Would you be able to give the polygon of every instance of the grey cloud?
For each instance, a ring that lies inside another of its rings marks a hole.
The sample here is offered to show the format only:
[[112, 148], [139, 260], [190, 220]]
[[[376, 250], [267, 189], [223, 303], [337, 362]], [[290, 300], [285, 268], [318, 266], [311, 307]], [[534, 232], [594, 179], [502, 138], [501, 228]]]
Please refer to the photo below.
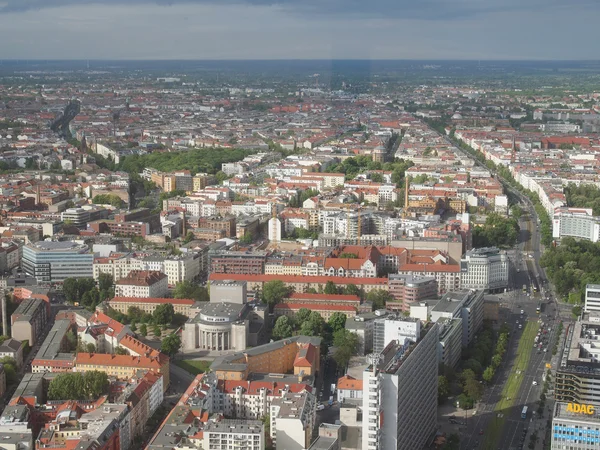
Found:
[[582, 13], [586, 10], [600, 11], [600, 3], [596, 0], [571, 0], [567, 3], [563, 0], [8, 0], [0, 1], [0, 14], [13, 13], [63, 6], [86, 5], [104, 5], [108, 6], [127, 5], [159, 5], [166, 6], [192, 4], [277, 6], [287, 12], [317, 17], [340, 16], [345, 17], [438, 20], [453, 20], [499, 12], [511, 12], [517, 14], [530, 11], [545, 11], [569, 7], [570, 11], [580, 7]]

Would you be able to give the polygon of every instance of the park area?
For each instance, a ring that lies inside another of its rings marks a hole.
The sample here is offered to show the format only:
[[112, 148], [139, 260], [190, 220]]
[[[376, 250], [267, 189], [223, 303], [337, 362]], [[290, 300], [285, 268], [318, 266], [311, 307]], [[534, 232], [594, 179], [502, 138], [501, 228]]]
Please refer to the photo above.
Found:
[[196, 375], [207, 372], [209, 369], [212, 361], [198, 360], [178, 360], [174, 362], [177, 366], [185, 370], [194, 375]]

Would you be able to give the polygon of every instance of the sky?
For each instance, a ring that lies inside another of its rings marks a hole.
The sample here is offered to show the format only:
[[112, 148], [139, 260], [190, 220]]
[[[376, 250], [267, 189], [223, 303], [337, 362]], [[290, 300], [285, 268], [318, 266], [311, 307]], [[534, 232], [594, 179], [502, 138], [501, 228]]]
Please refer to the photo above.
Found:
[[600, 47], [597, 43], [597, 24], [600, 20], [600, 0], [271, 0], [0, 0], [0, 59], [462, 59], [501, 60], [514, 59], [537, 60], [600, 60]]

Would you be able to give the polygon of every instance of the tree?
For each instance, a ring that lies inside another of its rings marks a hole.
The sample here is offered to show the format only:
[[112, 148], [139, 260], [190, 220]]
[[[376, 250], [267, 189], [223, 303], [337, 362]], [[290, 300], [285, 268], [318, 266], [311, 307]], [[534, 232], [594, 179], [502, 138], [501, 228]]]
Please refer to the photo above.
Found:
[[160, 325], [154, 325], [152, 331], [152, 332], [154, 335], [154, 336], [159, 338], [162, 336], [162, 332], [160, 327], [158, 326]]
[[73, 331], [72, 330], [68, 330], [66, 334], [66, 338], [68, 345], [69, 351], [74, 351], [77, 347], [78, 341], [77, 337]]
[[92, 370], [85, 372], [83, 376], [83, 380], [84, 394], [86, 398], [91, 399], [96, 399], [101, 396], [108, 392], [109, 385], [110, 385], [107, 374], [105, 372]]
[[280, 280], [273, 280], [275, 281], [270, 281], [264, 284], [262, 296], [263, 302], [269, 305], [270, 310], [272, 311], [273, 307], [278, 303], [284, 298], [285, 298], [290, 294], [291, 290], [290, 288], [286, 286], [284, 282]]
[[144, 312], [138, 307], [134, 306], [132, 306], [128, 308], [128, 310], [127, 314], [133, 325], [133, 322], [137, 322], [140, 321], [143, 316]]
[[173, 333], [165, 337], [162, 341], [161, 348], [161, 352], [166, 354], [171, 357], [178, 353], [181, 347], [182, 342], [180, 337], [177, 333]]
[[144, 322], [140, 327], [139, 332], [143, 337], [146, 337], [147, 335], [147, 326]]
[[355, 284], [347, 284], [344, 289], [344, 294], [349, 295], [353, 295], [360, 296], [360, 291]]
[[324, 293], [328, 295], [333, 295], [338, 294], [337, 286], [331, 281], [327, 281], [327, 282], [324, 289]]
[[336, 312], [331, 315], [331, 316], [328, 321], [328, 325], [329, 325], [333, 333], [334, 333], [344, 328], [347, 318], [346, 314], [344, 314], [340, 312]]
[[311, 312], [311, 310], [307, 308], [300, 308], [296, 314], [295, 317], [295, 322], [300, 325], [306, 321], [307, 321], [310, 316]]
[[318, 312], [312, 311], [309, 316], [307, 320], [301, 325], [300, 332], [301, 335], [310, 336], [318, 336], [322, 335], [325, 327], [325, 321]]
[[370, 291], [367, 295], [366, 300], [372, 303], [374, 309], [372, 310], [385, 309], [386, 305], [388, 301], [394, 301], [393, 297], [388, 291], [381, 289], [375, 289]]
[[2, 364], [5, 372], [7, 385], [11, 385], [17, 381], [17, 364], [15, 359], [11, 357], [7, 356], [0, 359], [0, 364]]
[[175, 314], [173, 304], [171, 303], [165, 303], [156, 307], [153, 313], [153, 317], [154, 321], [158, 324], [168, 324], [172, 323]]
[[112, 289], [113, 285], [113, 279], [112, 275], [104, 273], [100, 273], [98, 281], [98, 287], [100, 291], [108, 291]]
[[488, 384], [492, 380], [495, 373], [494, 369], [492, 366], [488, 366], [484, 371], [482, 376], [483, 380], [487, 382]]
[[63, 293], [67, 301], [72, 303], [78, 300], [78, 282], [76, 278], [66, 278], [63, 283]]
[[206, 287], [200, 286], [191, 282], [187, 280], [176, 284], [174, 292], [174, 297], [181, 299], [191, 299], [199, 301], [209, 301], [210, 299], [208, 290]]
[[352, 356], [357, 355], [358, 345], [358, 336], [356, 334], [344, 329], [340, 329], [334, 333], [333, 341], [333, 345], [335, 348], [333, 354], [333, 358], [339, 366], [345, 369]]
[[483, 385], [478, 381], [474, 378], [469, 378], [471, 379], [466, 380], [464, 386], [464, 390], [465, 394], [469, 396], [472, 399], [476, 401], [480, 399], [483, 393]]
[[450, 386], [448, 380], [445, 376], [441, 375], [439, 376], [438, 377], [438, 403], [442, 403], [446, 401], [450, 393]]
[[187, 244], [193, 240], [194, 240], [195, 236], [193, 232], [189, 231], [188, 231], [185, 237], [183, 242]]
[[115, 350], [115, 354], [118, 355], [129, 355], [129, 353], [127, 349], [121, 347], [117, 347]]
[[243, 244], [250, 244], [253, 242], [253, 238], [251, 233], [246, 232], [239, 240], [240, 243]]
[[93, 343], [89, 343], [86, 345], [86, 349], [87, 353], [95, 353], [96, 351], [96, 347]]
[[272, 331], [272, 335], [274, 339], [279, 340], [291, 337], [293, 333], [293, 329], [292, 322], [289, 317], [285, 316], [280, 316], [276, 321]]

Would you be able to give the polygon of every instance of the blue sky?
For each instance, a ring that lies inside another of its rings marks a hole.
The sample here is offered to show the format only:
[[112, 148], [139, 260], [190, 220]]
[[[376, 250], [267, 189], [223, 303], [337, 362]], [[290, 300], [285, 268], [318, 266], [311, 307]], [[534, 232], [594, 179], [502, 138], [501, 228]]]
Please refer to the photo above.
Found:
[[0, 59], [291, 59], [295, 58], [346, 59], [600, 59], [600, 48], [596, 42], [596, 30], [600, 17], [600, 0], [454, 0], [219, 0], [0, 0]]

